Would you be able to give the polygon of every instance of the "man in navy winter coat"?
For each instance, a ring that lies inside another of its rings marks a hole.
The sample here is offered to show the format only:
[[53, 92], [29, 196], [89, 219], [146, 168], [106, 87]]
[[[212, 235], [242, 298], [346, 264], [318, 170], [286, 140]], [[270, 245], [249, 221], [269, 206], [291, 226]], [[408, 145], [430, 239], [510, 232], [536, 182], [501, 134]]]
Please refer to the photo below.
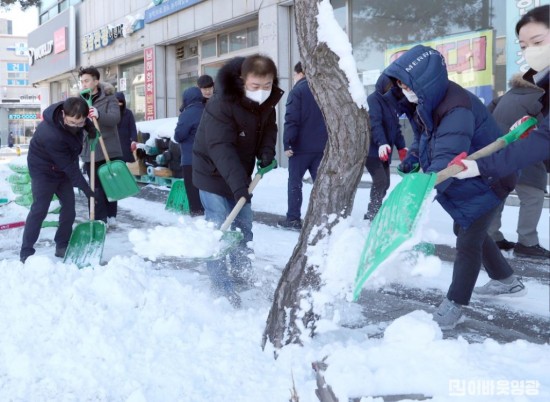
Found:
[[184, 184], [190, 208], [190, 212], [192, 216], [204, 215], [204, 209], [200, 200], [199, 191], [193, 184], [192, 175], [192, 151], [196, 133], [205, 107], [206, 100], [203, 96], [201, 89], [196, 85], [185, 90], [183, 94], [183, 107], [178, 119], [174, 134], [174, 140], [180, 145], [181, 153], [181, 163], [183, 174]]
[[78, 97], [71, 97], [64, 101], [52, 105], [45, 109], [42, 122], [38, 125], [30, 142], [27, 160], [31, 182], [33, 201], [25, 225], [20, 253], [20, 261], [25, 262], [27, 258], [35, 253], [34, 245], [38, 239], [42, 223], [46, 217], [53, 196], [57, 194], [61, 207], [59, 218], [59, 224], [54, 239], [56, 246], [55, 256], [63, 258], [72, 233], [72, 228], [75, 218], [75, 198], [73, 187], [78, 187], [89, 198], [94, 194], [82, 174], [79, 165], [79, 158], [83, 145], [83, 128], [95, 138], [95, 129], [91, 121], [87, 118], [89, 109], [85, 101]]
[[328, 136], [323, 114], [322, 113], [313, 96], [302, 68], [302, 63], [298, 62], [294, 68], [294, 75], [295, 85], [288, 95], [286, 108], [283, 141], [285, 154], [289, 159], [288, 200], [288, 208], [285, 220], [279, 221], [278, 225], [285, 228], [300, 230], [302, 226], [301, 218], [302, 192], [302, 178], [308, 170], [314, 182], [316, 180], [318, 168], [322, 159]]
[[399, 89], [392, 82], [389, 77], [382, 74], [377, 81], [374, 92], [367, 97], [371, 127], [371, 139], [368, 154], [365, 165], [372, 178], [372, 186], [370, 190], [370, 201], [364, 219], [372, 221], [380, 209], [383, 200], [390, 185], [390, 168], [392, 149], [396, 146], [401, 162], [407, 154], [407, 149], [400, 125], [398, 116], [405, 113], [405, 109], [401, 106], [401, 102], [406, 100]]
[[[425, 173], [436, 173], [446, 168], [456, 155], [462, 152], [472, 153], [495, 141], [501, 133], [497, 123], [480, 100], [474, 95], [448, 79], [445, 61], [439, 52], [429, 47], [418, 45], [409, 50], [387, 67], [384, 73], [391, 77], [401, 89], [409, 101], [417, 104], [415, 118], [420, 130], [420, 136], [415, 139], [406, 158], [399, 167], [406, 174], [418, 162]], [[502, 288], [502, 294], [519, 295], [525, 293], [525, 287], [517, 277], [491, 237], [487, 233], [487, 229], [495, 214], [497, 209], [514, 186], [517, 176], [513, 175], [503, 179], [490, 181], [480, 178], [464, 181], [453, 179], [447, 180], [437, 185], [437, 200], [454, 220], [453, 230], [457, 237], [456, 246], [457, 254], [453, 269], [453, 278], [446, 296], [434, 314], [434, 318], [442, 329], [451, 329], [463, 321], [462, 306], [468, 305], [481, 267], [482, 261], [490, 277], [508, 285]]]

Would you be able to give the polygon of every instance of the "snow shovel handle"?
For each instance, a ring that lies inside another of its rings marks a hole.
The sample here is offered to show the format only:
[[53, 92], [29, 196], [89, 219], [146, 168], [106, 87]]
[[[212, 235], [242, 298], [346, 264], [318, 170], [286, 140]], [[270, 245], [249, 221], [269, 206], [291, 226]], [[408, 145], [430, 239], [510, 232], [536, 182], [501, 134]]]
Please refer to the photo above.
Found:
[[[483, 148], [470, 155], [464, 159], [471, 160], [476, 160], [488, 156], [504, 148], [511, 143], [519, 139], [527, 131], [537, 124], [537, 118], [531, 117], [512, 130], [510, 132], [494, 141]], [[452, 165], [437, 173], [437, 178], [434, 185], [437, 185], [465, 169], [459, 165]]]
[[[222, 231], [226, 231], [231, 225], [236, 217], [244, 206], [246, 202], [246, 197], [241, 197], [235, 206], [221, 226], [220, 229]], [[258, 183], [262, 177], [262, 173], [257, 173], [254, 178], [250, 184], [247, 191], [251, 194]]]
[[[106, 162], [110, 162], [106, 147], [102, 138], [101, 133], [97, 119], [93, 116], [92, 120], [97, 132], [96, 134], [99, 138], [99, 142], [106, 161]], [[90, 89], [85, 89], [80, 92], [80, 96], [85, 100], [89, 107], [92, 107], [92, 94]]]

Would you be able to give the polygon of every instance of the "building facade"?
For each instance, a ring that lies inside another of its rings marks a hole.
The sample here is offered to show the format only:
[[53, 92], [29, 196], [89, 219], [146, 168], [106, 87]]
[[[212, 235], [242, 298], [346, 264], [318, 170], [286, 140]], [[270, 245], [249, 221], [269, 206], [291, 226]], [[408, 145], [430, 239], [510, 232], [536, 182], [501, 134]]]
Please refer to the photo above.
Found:
[[[183, 90], [195, 83], [198, 76], [205, 73], [215, 76], [219, 68], [230, 58], [260, 52], [273, 57], [279, 69], [281, 87], [288, 93], [292, 85], [292, 67], [299, 59], [295, 28], [293, 1], [289, 0], [96, 0], [77, 2], [61, 10], [58, 0], [56, 13], [29, 35], [29, 46], [35, 57], [30, 63], [29, 80], [49, 94], [42, 97], [42, 107], [79, 92], [77, 67], [93, 65], [100, 69], [103, 79], [125, 93], [129, 108], [134, 111], [138, 120], [177, 116]], [[486, 104], [507, 90], [507, 82], [513, 73], [527, 69], [515, 36], [514, 27], [521, 15], [538, 5], [548, 4], [549, 0], [442, 0], [438, 2], [419, 0], [389, 0], [382, 2], [370, 0], [331, 0], [336, 19], [348, 35], [352, 44], [359, 74], [367, 94], [373, 91], [375, 81], [386, 66], [408, 48], [420, 43], [437, 48], [446, 58], [450, 78], [479, 96]], [[285, 99], [279, 105], [279, 124], [282, 129]], [[407, 122], [403, 121], [408, 136]]]
[[30, 137], [41, 118], [40, 99], [40, 91], [33, 87], [28, 79], [29, 69], [27, 54], [27, 37], [11, 35], [11, 20], [0, 20], [0, 145], [5, 146], [10, 132], [14, 135], [15, 143], [23, 143]]

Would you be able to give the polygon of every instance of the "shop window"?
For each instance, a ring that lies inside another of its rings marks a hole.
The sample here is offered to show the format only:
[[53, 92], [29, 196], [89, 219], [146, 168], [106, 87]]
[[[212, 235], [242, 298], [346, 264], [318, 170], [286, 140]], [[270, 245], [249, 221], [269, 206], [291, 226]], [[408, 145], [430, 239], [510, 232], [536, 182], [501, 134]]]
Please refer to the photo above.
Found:
[[258, 26], [251, 26], [253, 27], [243, 28], [227, 33], [218, 35], [217, 39], [218, 49], [218, 55], [221, 55], [255, 46], [258, 46]]
[[212, 39], [203, 40], [201, 43], [201, 54], [202, 58], [215, 57], [216, 55], [216, 38], [210, 38]]

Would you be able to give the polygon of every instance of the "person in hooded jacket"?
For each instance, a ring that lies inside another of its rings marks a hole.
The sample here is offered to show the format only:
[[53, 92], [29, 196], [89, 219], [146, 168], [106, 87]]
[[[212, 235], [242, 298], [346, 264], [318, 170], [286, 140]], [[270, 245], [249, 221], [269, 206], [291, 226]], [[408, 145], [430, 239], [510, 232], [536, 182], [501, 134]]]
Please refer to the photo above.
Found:
[[[547, 173], [545, 164], [541, 161], [522, 169], [515, 189], [520, 201], [517, 229], [518, 239], [517, 244], [506, 240], [500, 230], [501, 224], [501, 216], [504, 205], [498, 211], [488, 230], [489, 235], [496, 241], [497, 246], [502, 249], [507, 250], [513, 249], [516, 256], [533, 258], [546, 259], [550, 258], [550, 252], [539, 245], [537, 227], [543, 208], [545, 191], [547, 182]], [[510, 81], [510, 90], [500, 97], [493, 100], [488, 107], [503, 132], [508, 132], [515, 122], [525, 116], [535, 117], [540, 123], [543, 118], [542, 110], [543, 106], [539, 99], [544, 95], [544, 90], [523, 79], [523, 72], [514, 75]]]
[[184, 184], [190, 208], [190, 212], [192, 216], [204, 215], [204, 209], [200, 200], [199, 191], [193, 184], [192, 171], [192, 151], [196, 133], [205, 107], [205, 99], [199, 87], [194, 86], [185, 90], [183, 94], [183, 108], [178, 118], [178, 122], [175, 129], [174, 136], [174, 140], [179, 143], [181, 151], [181, 163], [183, 174]]
[[54, 238], [56, 246], [55, 256], [63, 259], [72, 233], [72, 226], [76, 218], [74, 187], [78, 187], [89, 198], [94, 195], [79, 167], [79, 156], [82, 150], [83, 142], [83, 129], [95, 138], [95, 133], [92, 122], [87, 118], [89, 111], [88, 105], [83, 99], [76, 97], [70, 97], [64, 101], [51, 105], [43, 111], [43, 121], [39, 123], [30, 142], [27, 158], [27, 162], [31, 181], [31, 188], [33, 199], [25, 224], [20, 252], [20, 260], [24, 263], [28, 257], [35, 253], [34, 245], [38, 239], [42, 224], [47, 215], [50, 204], [54, 195], [58, 197], [61, 206], [58, 225]]
[[133, 141], [137, 141], [137, 129], [134, 115], [132, 111], [127, 108], [125, 96], [123, 92], [116, 92], [115, 96], [118, 101], [121, 117], [117, 126], [122, 154], [122, 159], [126, 162], [135, 162], [135, 159], [131, 149], [131, 144]]
[[370, 191], [370, 201], [364, 219], [372, 221], [380, 209], [383, 200], [390, 185], [390, 168], [392, 149], [396, 147], [401, 161], [405, 158], [407, 151], [405, 140], [401, 130], [398, 116], [409, 110], [402, 103], [407, 101], [398, 88], [394, 86], [390, 78], [382, 74], [378, 79], [375, 86], [375, 92], [367, 96], [371, 129], [371, 140], [365, 165], [372, 178], [372, 185]]
[[[242, 231], [244, 238], [241, 244], [229, 253], [229, 261], [233, 270], [241, 274], [250, 269], [251, 263], [248, 256], [252, 251], [248, 247], [253, 238], [251, 199], [248, 189], [257, 158], [261, 167], [268, 167], [274, 159], [277, 136], [276, 111], [275, 107], [284, 93], [278, 86], [277, 69], [272, 59], [263, 55], [255, 54], [245, 58], [237, 57], [227, 62], [217, 74], [214, 94], [207, 103], [198, 128], [193, 148], [193, 182], [200, 191], [200, 197], [205, 210], [205, 219], [221, 225], [238, 201], [244, 197], [247, 201], [234, 221], [232, 228], [238, 228]], [[240, 306], [240, 298], [234, 290], [234, 285], [223, 260], [207, 262], [207, 267], [215, 287], [221, 290], [235, 307]]]
[[[414, 140], [406, 157], [397, 168], [408, 174], [417, 163], [425, 173], [436, 173], [447, 167], [456, 154], [463, 152], [472, 153], [495, 141], [501, 134], [499, 127], [483, 103], [473, 94], [448, 79], [445, 60], [439, 52], [429, 47], [417, 45], [404, 53], [385, 69], [384, 73], [393, 79], [410, 102], [417, 104], [414, 117], [421, 133]], [[522, 281], [517, 277], [493, 240], [486, 232], [498, 208], [515, 185], [517, 174], [508, 177], [490, 182], [481, 178], [476, 178], [464, 181], [453, 179], [446, 180], [436, 186], [437, 194], [436, 199], [453, 219], [453, 230], [456, 235], [456, 257], [453, 267], [453, 277], [446, 296], [434, 313], [434, 319], [444, 330], [451, 329], [464, 320], [461, 307], [469, 304], [482, 263], [491, 278], [499, 279], [505, 285], [498, 289], [476, 288], [476, 293], [483, 296], [504, 295], [520, 295], [526, 293]]]
[[[122, 160], [123, 155], [117, 127], [120, 120], [120, 109], [113, 86], [107, 83], [100, 82], [100, 73], [94, 66], [79, 69], [79, 76], [82, 88], [91, 90], [92, 104], [88, 117], [97, 119], [102, 137], [110, 160]], [[96, 203], [96, 208], [95, 212], [97, 220], [102, 220], [109, 225], [116, 225], [117, 205], [116, 201], [110, 202], [107, 198], [100, 180], [97, 180]], [[83, 161], [86, 172], [90, 177], [90, 145], [87, 138], [84, 143], [83, 151], [81, 157]], [[106, 162], [106, 158], [103, 152], [102, 147], [98, 146], [95, 153], [95, 162], [96, 178], [98, 169]]]

